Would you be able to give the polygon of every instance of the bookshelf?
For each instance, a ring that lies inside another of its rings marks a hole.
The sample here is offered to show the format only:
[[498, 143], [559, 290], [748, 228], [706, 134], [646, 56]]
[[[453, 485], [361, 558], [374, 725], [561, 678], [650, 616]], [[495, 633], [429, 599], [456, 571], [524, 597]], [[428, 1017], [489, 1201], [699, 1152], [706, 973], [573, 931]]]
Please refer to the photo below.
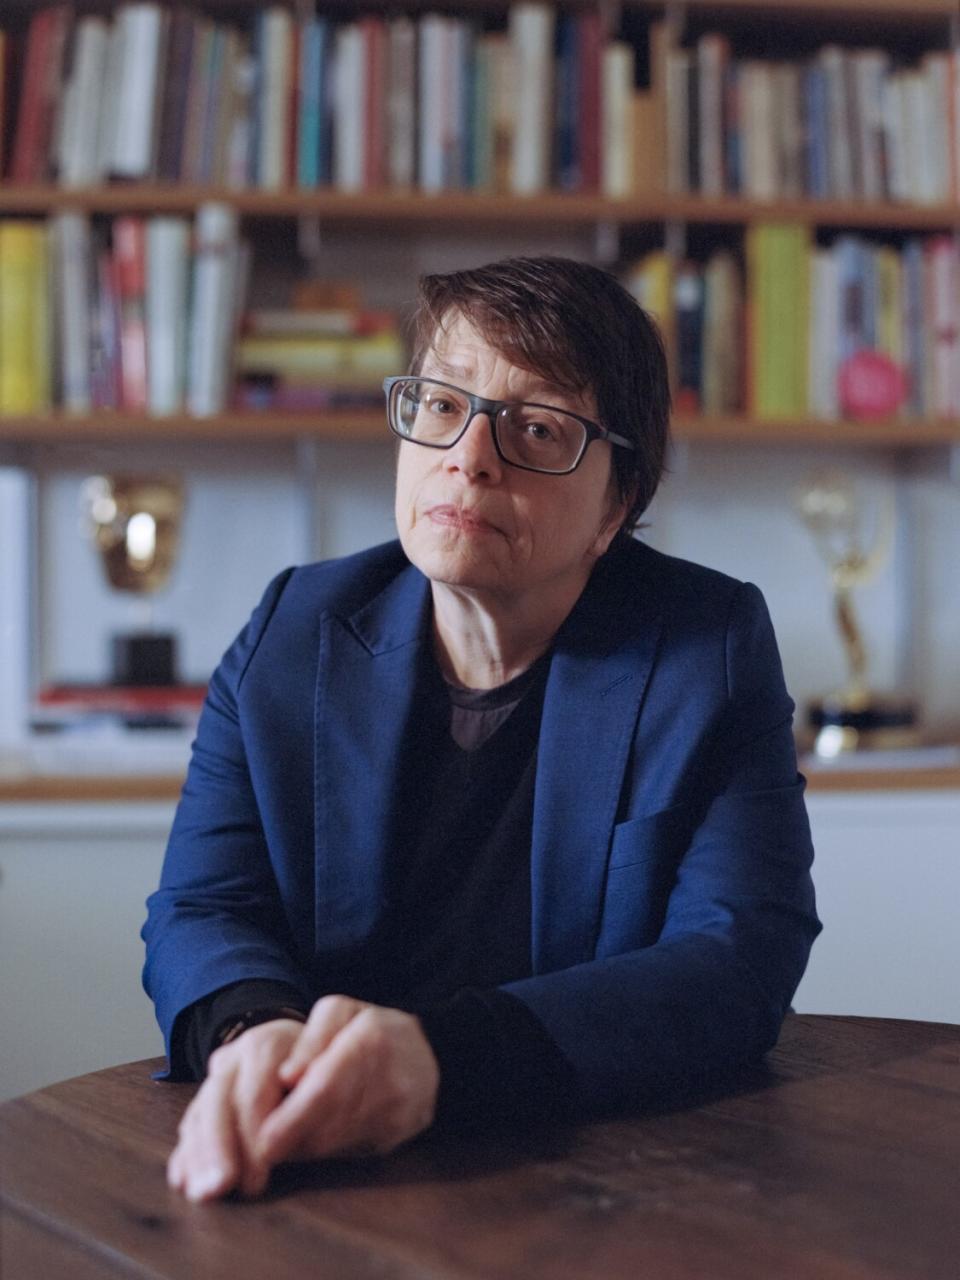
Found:
[[[78, 212], [101, 225], [116, 217], [168, 215], [189, 218], [213, 202], [231, 209], [253, 249], [275, 243], [274, 228], [284, 227], [284, 253], [293, 258], [293, 228], [310, 226], [319, 237], [349, 235], [356, 241], [422, 243], [440, 234], [493, 243], [521, 237], [525, 244], [549, 243], [560, 234], [578, 235], [609, 266], [620, 269], [652, 248], [663, 246], [677, 259], [689, 256], [703, 262], [716, 247], [730, 247], [744, 270], [749, 233], [760, 224], [786, 223], [807, 228], [814, 245], [853, 231], [869, 240], [960, 236], [960, 177], [955, 198], [925, 204], [884, 199], [749, 198], [740, 194], [715, 196], [667, 191], [667, 143], [661, 118], [653, 169], [628, 196], [548, 189], [522, 195], [503, 191], [393, 189], [387, 186], [349, 191], [328, 185], [311, 189], [289, 183], [273, 190], [202, 183], [125, 180], [64, 189], [49, 182], [0, 181], [0, 219], [43, 220]], [[659, 98], [652, 105], [664, 110], [663, 85], [655, 85], [654, 49], [643, 48], [647, 23], [666, 25], [673, 41], [692, 50], [704, 32], [737, 34], [753, 24], [766, 31], [764, 56], [777, 60], [805, 58], [819, 37], [860, 48], [877, 45], [895, 54], [902, 34], [913, 65], [919, 48], [946, 50], [960, 43], [960, 17], [955, 0], [690, 0], [678, 5], [655, 0], [630, 0], [615, 9], [600, 5], [605, 18], [638, 42], [638, 84]], [[257, 412], [226, 409], [199, 418], [182, 412], [162, 416], [116, 409], [79, 413], [54, 412], [0, 414], [0, 460], [55, 456], [58, 446], [122, 446], [129, 452], [183, 442], [226, 452], [233, 443], [354, 442], [386, 448], [390, 441], [380, 411]], [[942, 457], [960, 458], [960, 413], [866, 419], [818, 418], [810, 412], [771, 417], [741, 409], [720, 413], [676, 413], [674, 438], [694, 446], [808, 452], [812, 459], [849, 449], [887, 455], [902, 473], [919, 464], [945, 470]], [[257, 0], [188, 0], [187, 9], [247, 29], [264, 5]], [[482, 21], [494, 15], [497, 30], [505, 30], [510, 7], [501, 0], [461, 0], [440, 10]], [[0, 26], [21, 34], [47, 0], [5, 0]], [[371, 12], [358, 0], [343, 0], [330, 11], [334, 22], [346, 22]], [[114, 0], [78, 0], [76, 13], [109, 16], [119, 7]], [[424, 0], [413, 0], [395, 10], [416, 20], [438, 8]], [[314, 10], [314, 4], [292, 0], [286, 7], [298, 18]], [[581, 13], [592, 6], [577, 2], [557, 7], [556, 13]]]

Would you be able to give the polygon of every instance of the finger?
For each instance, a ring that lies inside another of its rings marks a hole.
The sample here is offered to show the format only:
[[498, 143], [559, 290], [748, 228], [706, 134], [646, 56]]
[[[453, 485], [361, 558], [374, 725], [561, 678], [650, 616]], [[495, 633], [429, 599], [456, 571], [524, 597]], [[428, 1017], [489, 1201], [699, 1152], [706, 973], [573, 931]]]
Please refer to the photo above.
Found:
[[186, 1176], [184, 1188], [188, 1198], [196, 1202], [205, 1201], [224, 1194], [235, 1186], [240, 1172], [240, 1153], [232, 1095], [235, 1072], [231, 1070], [208, 1077], [194, 1103], [196, 1108], [188, 1134], [183, 1144], [183, 1160]]
[[289, 1055], [280, 1067], [280, 1078], [288, 1087], [298, 1081], [309, 1064], [327, 1049], [334, 1039], [367, 1005], [360, 1001], [345, 996], [334, 995], [324, 997], [315, 1003], [309, 1017]]
[[167, 1161], [166, 1170], [167, 1183], [170, 1188], [178, 1191], [183, 1189], [184, 1176], [180, 1154], [179, 1144], [171, 1154]]
[[319, 1158], [364, 1142], [362, 1102], [373, 1060], [364, 1053], [364, 1035], [355, 1022], [342, 1031], [323, 1055], [312, 1062], [294, 1089], [267, 1118], [261, 1128], [258, 1147], [260, 1158], [274, 1165], [295, 1156], [299, 1158]]
[[263, 1160], [259, 1150], [259, 1135], [263, 1121], [283, 1099], [285, 1090], [278, 1077], [277, 1068], [278, 1047], [267, 1045], [259, 1052], [252, 1054], [240, 1064], [235, 1092], [235, 1109], [238, 1138], [242, 1156], [242, 1168], [238, 1187], [245, 1196], [258, 1196], [265, 1188], [270, 1176], [270, 1163]]

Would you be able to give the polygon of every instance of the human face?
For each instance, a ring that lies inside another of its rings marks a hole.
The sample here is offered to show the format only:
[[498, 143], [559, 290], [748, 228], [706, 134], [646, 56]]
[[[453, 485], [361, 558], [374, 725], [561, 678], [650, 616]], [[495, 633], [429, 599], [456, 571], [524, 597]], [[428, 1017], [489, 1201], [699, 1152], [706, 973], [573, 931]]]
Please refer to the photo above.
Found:
[[[479, 414], [452, 448], [438, 451], [405, 441], [399, 448], [396, 494], [396, 521], [406, 556], [434, 583], [512, 602], [567, 601], [571, 607], [619, 526], [624, 511], [613, 487], [610, 444], [594, 440], [576, 471], [566, 475], [543, 475], [508, 466], [497, 456], [487, 415]], [[515, 365], [487, 343], [465, 318], [458, 317], [438, 338], [419, 371], [488, 398], [546, 403], [595, 419], [598, 413], [592, 395], [576, 396]]]

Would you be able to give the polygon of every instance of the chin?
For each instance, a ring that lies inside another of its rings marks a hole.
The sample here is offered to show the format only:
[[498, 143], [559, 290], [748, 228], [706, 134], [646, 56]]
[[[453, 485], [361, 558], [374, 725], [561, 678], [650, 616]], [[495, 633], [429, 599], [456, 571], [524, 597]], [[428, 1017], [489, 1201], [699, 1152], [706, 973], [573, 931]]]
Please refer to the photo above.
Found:
[[489, 548], [473, 548], [458, 538], [437, 540], [433, 538], [425, 539], [415, 537], [401, 539], [408, 558], [430, 581], [466, 588], [491, 588], [501, 584], [501, 572], [489, 553]]

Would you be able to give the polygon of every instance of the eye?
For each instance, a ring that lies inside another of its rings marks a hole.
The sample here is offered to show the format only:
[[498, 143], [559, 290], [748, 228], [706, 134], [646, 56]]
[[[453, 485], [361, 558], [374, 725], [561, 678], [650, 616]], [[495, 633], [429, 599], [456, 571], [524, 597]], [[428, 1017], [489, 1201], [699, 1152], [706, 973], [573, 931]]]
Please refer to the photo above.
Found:
[[446, 415], [458, 413], [459, 409], [453, 400], [439, 396], [431, 396], [425, 402], [426, 407], [433, 413], [440, 415]]
[[537, 442], [547, 442], [555, 439], [555, 434], [550, 424], [542, 420], [535, 420], [524, 423], [524, 432], [531, 439]]

